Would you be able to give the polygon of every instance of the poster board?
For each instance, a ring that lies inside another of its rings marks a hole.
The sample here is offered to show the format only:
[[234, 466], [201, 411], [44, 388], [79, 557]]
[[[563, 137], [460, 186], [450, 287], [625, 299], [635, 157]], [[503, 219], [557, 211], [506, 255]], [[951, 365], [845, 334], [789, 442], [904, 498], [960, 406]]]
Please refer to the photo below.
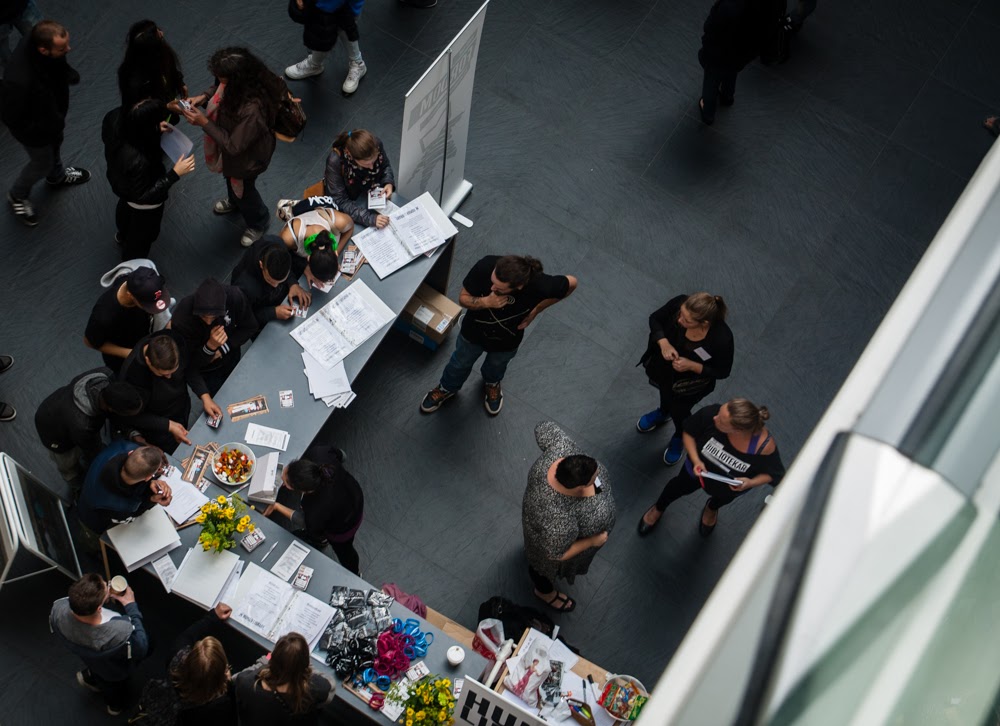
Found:
[[476, 65], [487, 5], [487, 0], [443, 51], [405, 96], [398, 179], [400, 193], [406, 198], [414, 199], [429, 191], [447, 215], [453, 213], [473, 186], [464, 178], [466, 153]]
[[455, 724], [470, 726], [494, 726], [499, 723], [505, 726], [546, 726], [545, 722], [538, 717], [508, 701], [499, 694], [487, 688], [473, 678], [466, 676], [464, 680], [464, 686], [456, 704], [454, 714]]
[[0, 533], [0, 539], [7, 538], [0, 546], [4, 547], [4, 566], [0, 571], [6, 579], [13, 558], [19, 546], [41, 560], [56, 568], [74, 580], [81, 576], [80, 566], [67, 521], [62, 500], [29, 471], [6, 454], [0, 454], [0, 500], [3, 510], [3, 521], [8, 531]]

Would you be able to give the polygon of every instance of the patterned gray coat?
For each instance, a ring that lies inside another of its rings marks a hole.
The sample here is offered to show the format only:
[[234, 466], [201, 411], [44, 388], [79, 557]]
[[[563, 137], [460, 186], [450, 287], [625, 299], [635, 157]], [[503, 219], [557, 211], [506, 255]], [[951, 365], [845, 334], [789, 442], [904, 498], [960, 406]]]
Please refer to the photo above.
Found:
[[571, 455], [585, 453], [553, 422], [544, 422], [536, 425], [535, 436], [542, 453], [530, 470], [522, 507], [522, 524], [526, 555], [531, 567], [549, 579], [563, 578], [572, 584], [576, 576], [586, 574], [599, 548], [589, 548], [569, 560], [558, 561], [576, 540], [612, 530], [615, 523], [616, 512], [609, 475], [605, 467], [598, 462], [598, 476], [603, 484], [600, 493], [591, 497], [573, 497], [556, 492], [547, 482], [547, 472], [555, 460]]

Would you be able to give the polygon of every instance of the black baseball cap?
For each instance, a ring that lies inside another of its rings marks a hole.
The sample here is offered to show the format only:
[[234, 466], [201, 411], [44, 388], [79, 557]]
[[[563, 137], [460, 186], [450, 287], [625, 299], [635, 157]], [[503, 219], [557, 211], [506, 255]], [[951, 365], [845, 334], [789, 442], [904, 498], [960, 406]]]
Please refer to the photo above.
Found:
[[218, 317], [226, 315], [226, 291], [224, 286], [218, 281], [213, 278], [208, 278], [200, 284], [194, 295], [192, 312], [196, 315]]
[[152, 315], [166, 311], [169, 305], [170, 297], [168, 290], [166, 289], [164, 277], [149, 267], [138, 267], [129, 274], [126, 285], [128, 291], [144, 311]]

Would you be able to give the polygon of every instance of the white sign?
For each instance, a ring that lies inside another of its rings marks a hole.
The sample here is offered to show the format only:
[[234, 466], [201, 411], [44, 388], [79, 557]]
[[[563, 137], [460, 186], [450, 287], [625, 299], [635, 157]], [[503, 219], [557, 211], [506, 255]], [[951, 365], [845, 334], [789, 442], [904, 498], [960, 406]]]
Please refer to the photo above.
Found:
[[506, 700], [500, 695], [490, 690], [472, 678], [466, 676], [464, 687], [458, 698], [455, 708], [454, 715], [456, 724], [466, 724], [474, 726], [548, 726], [540, 718]]

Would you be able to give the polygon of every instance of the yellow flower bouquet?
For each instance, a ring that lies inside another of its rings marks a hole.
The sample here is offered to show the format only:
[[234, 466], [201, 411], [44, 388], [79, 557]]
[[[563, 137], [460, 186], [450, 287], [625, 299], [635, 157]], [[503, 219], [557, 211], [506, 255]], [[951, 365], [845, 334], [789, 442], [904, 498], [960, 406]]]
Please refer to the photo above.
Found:
[[403, 704], [405, 708], [398, 721], [405, 726], [451, 726], [454, 722], [453, 714], [456, 701], [452, 691], [452, 685], [449, 679], [437, 676], [429, 676], [417, 683], [409, 686], [407, 696]]
[[213, 549], [217, 552], [234, 548], [236, 544], [236, 535], [254, 531], [255, 526], [250, 520], [247, 504], [236, 494], [232, 494], [231, 501], [222, 495], [204, 504], [194, 520], [202, 526], [199, 542], [205, 551]]

